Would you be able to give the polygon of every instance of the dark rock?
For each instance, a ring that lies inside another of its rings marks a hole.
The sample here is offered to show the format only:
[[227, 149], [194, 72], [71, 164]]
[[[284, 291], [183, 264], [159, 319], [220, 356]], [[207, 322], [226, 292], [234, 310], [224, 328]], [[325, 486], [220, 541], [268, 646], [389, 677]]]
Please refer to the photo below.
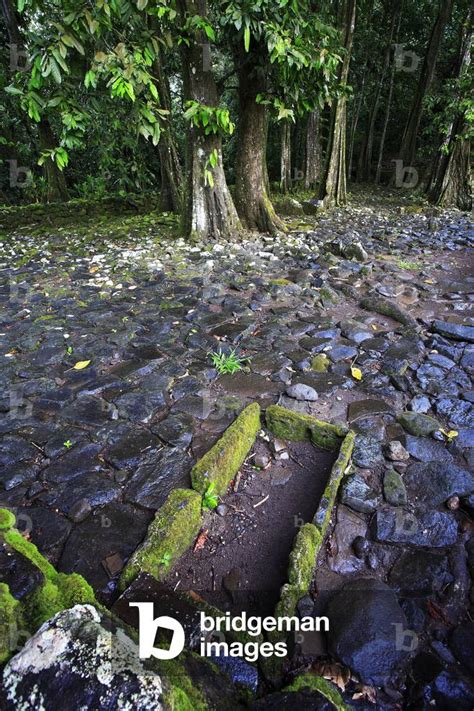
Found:
[[38, 548], [41, 553], [55, 566], [61, 554], [64, 544], [68, 537], [72, 527], [71, 523], [63, 516], [54, 511], [47, 509], [35, 507], [31, 507], [26, 509], [21, 508], [16, 511], [17, 523], [18, 529], [22, 532], [26, 530], [30, 539]]
[[41, 472], [41, 478], [45, 481], [52, 484], [57, 484], [69, 481], [76, 477], [87, 472], [94, 471], [100, 471], [104, 467], [98, 457], [103, 447], [98, 444], [83, 443], [71, 449]]
[[368, 399], [366, 400], [359, 400], [350, 403], [348, 407], [348, 416], [349, 422], [353, 422], [358, 419], [382, 414], [394, 414], [393, 408], [383, 400]]
[[455, 656], [463, 666], [466, 669], [472, 674], [474, 674], [474, 658], [473, 654], [474, 644], [474, 622], [470, 620], [464, 620], [459, 626], [455, 628], [451, 636], [450, 642], [450, 646]]
[[79, 523], [85, 519], [92, 511], [92, 507], [90, 503], [87, 499], [79, 499], [70, 509], [68, 515], [69, 519], [75, 523]]
[[432, 325], [432, 330], [448, 338], [456, 340], [474, 343], [474, 327], [465, 325], [461, 325], [449, 322], [439, 320], [435, 320]]
[[453, 580], [449, 572], [447, 558], [441, 554], [420, 550], [403, 552], [391, 570], [388, 583], [404, 597], [430, 597], [441, 591]]
[[407, 495], [405, 486], [399, 473], [392, 469], [385, 471], [383, 481], [383, 491], [385, 500], [390, 504], [394, 506], [403, 506], [407, 501]]
[[357, 356], [358, 350], [351, 346], [337, 345], [327, 351], [328, 358], [335, 363], [345, 360], [351, 359]]
[[342, 483], [340, 497], [342, 502], [351, 508], [362, 513], [370, 513], [374, 511], [380, 503], [380, 498], [359, 474], [351, 474], [346, 477]]
[[0, 581], [8, 585], [11, 593], [16, 599], [21, 600], [36, 589], [39, 585], [43, 584], [44, 580], [43, 576], [39, 569], [25, 557], [5, 544], [0, 544]]
[[187, 448], [191, 442], [193, 437], [192, 428], [192, 418], [183, 414], [172, 414], [156, 425], [152, 426], [152, 431], [158, 435], [163, 441], [172, 446], [177, 447]]
[[120, 703], [119, 699], [133, 699], [134, 707], [143, 710], [162, 709], [163, 682], [157, 674], [150, 671], [149, 665], [140, 661], [136, 644], [121, 630], [121, 637], [117, 636], [116, 625], [110, 634], [108, 620], [105, 628], [100, 614], [90, 605], [78, 605], [73, 608], [59, 613], [41, 627], [29, 642], [6, 666], [3, 673], [3, 691], [2, 708], [11, 711], [19, 707], [32, 708], [95, 708], [104, 711], [115, 711]]
[[388, 443], [385, 448], [385, 453], [386, 457], [392, 461], [404, 461], [409, 459], [410, 455], [401, 442], [397, 440], [393, 440]]
[[72, 484], [68, 482], [57, 485], [49, 491], [40, 494], [39, 500], [54, 508], [59, 510], [68, 516], [71, 510], [82, 500], [82, 504], [79, 508], [83, 511], [87, 508], [86, 499], [92, 509], [118, 499], [121, 493], [120, 487], [107, 473], [85, 472], [80, 476], [75, 478]]
[[452, 514], [435, 511], [422, 512], [416, 515], [410, 513], [400, 508], [395, 509], [379, 509], [376, 513], [374, 521], [374, 533], [377, 540], [382, 542], [397, 543], [405, 543], [416, 546], [429, 547], [440, 547], [451, 545], [456, 541], [458, 532], [458, 525]]
[[83, 521], [75, 526], [66, 543], [58, 567], [59, 571], [69, 573], [74, 572], [81, 573], [94, 588], [99, 590], [106, 586], [109, 578], [100, 562], [112, 555], [119, 554], [123, 562], [127, 559], [143, 539], [152, 516], [129, 505], [114, 502], [96, 511]]
[[438, 708], [444, 711], [472, 711], [474, 704], [474, 688], [465, 680], [459, 675], [457, 671], [444, 671], [436, 677], [434, 681], [423, 689], [423, 699], [429, 708]]
[[405, 430], [411, 434], [417, 436], [428, 436], [433, 432], [440, 429], [441, 427], [440, 423], [435, 418], [414, 412], [404, 412], [398, 419], [398, 420]]
[[296, 708], [299, 711], [334, 711], [334, 705], [323, 696], [317, 692], [308, 690], [294, 692], [276, 692], [265, 696], [257, 700], [252, 707], [253, 711], [291, 711]]
[[112, 418], [112, 407], [104, 399], [91, 396], [81, 396], [65, 408], [61, 410], [61, 417], [76, 424], [94, 427], [100, 426]]
[[474, 427], [474, 410], [471, 404], [468, 402], [454, 398], [441, 398], [436, 402], [435, 407], [437, 414], [443, 416], [453, 425], [467, 427]]
[[124, 427], [122, 436], [106, 451], [105, 459], [118, 469], [130, 468], [138, 465], [142, 458], [150, 452], [159, 448], [161, 444], [157, 437], [144, 428]]
[[397, 646], [397, 632], [402, 634], [407, 627], [406, 618], [392, 590], [382, 582], [372, 578], [360, 578], [346, 583], [343, 588], [331, 598], [327, 610], [330, 621], [329, 648], [332, 654], [359, 676], [362, 683], [380, 686], [386, 684], [392, 675], [402, 667], [407, 657], [407, 651]]
[[371, 436], [357, 436], [353, 456], [353, 461], [358, 467], [369, 469], [381, 463], [383, 460], [381, 443]]
[[171, 490], [178, 487], [188, 487], [190, 483], [189, 473], [192, 465], [192, 459], [189, 454], [179, 449], [164, 448], [160, 452], [150, 454], [138, 468], [128, 484], [125, 491], [126, 500], [144, 507], [155, 509], [159, 508], [164, 502]]
[[438, 443], [431, 439], [423, 437], [416, 437], [412, 435], [407, 435], [406, 437], [405, 446], [410, 455], [421, 462], [426, 462], [435, 461], [447, 464], [453, 461], [453, 457], [443, 444]]
[[423, 463], [414, 463], [407, 470], [405, 477], [405, 483], [410, 492], [414, 495], [418, 502], [425, 502], [435, 506], [444, 502], [453, 495], [466, 496], [474, 492], [474, 474], [451, 463], [445, 463], [438, 461]]

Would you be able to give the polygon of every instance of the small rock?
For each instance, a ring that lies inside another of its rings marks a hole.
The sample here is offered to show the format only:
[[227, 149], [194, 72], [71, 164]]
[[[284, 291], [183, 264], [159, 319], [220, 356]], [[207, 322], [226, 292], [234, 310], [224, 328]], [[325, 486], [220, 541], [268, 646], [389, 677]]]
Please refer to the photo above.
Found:
[[425, 396], [415, 396], [411, 401], [410, 405], [410, 409], [414, 412], [421, 414], [426, 414], [430, 410], [431, 406], [430, 400]]
[[361, 536], [357, 536], [352, 543], [352, 547], [357, 558], [363, 560], [368, 553], [370, 549], [370, 543], [365, 537]]
[[400, 441], [395, 440], [390, 442], [386, 446], [385, 451], [386, 457], [392, 461], [403, 461], [409, 459], [410, 455]]
[[216, 513], [220, 516], [223, 517], [227, 514], [228, 510], [228, 506], [224, 504], [219, 504], [216, 509]]
[[254, 459], [254, 465], [261, 469], [265, 469], [268, 465], [270, 461], [270, 457], [268, 455], [264, 454], [257, 454]]
[[454, 510], [458, 510], [460, 505], [460, 501], [459, 497], [455, 495], [449, 498], [446, 503], [448, 509], [454, 511]]
[[287, 387], [286, 392], [288, 396], [300, 401], [315, 401], [319, 398], [315, 389], [309, 386], [299, 383]]
[[401, 506], [407, 503], [407, 495], [405, 486], [399, 473], [392, 469], [390, 469], [384, 473], [383, 485], [384, 499], [390, 504], [394, 506]]
[[74, 504], [69, 511], [68, 515], [69, 519], [75, 523], [79, 523], [87, 518], [92, 511], [92, 507], [90, 503], [87, 499], [81, 499]]
[[404, 412], [398, 419], [403, 428], [411, 434], [417, 436], [427, 436], [440, 429], [441, 427], [439, 421], [432, 417], [414, 412]]

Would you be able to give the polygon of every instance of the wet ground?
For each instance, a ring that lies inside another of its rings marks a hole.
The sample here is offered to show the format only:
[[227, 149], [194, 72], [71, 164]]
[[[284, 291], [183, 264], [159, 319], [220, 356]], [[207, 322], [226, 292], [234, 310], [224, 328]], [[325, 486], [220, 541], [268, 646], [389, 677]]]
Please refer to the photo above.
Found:
[[[189, 245], [174, 235], [173, 219], [139, 215], [68, 226], [30, 225], [0, 237], [0, 347], [2, 395], [0, 399], [0, 504], [16, 510], [20, 526], [61, 571], [82, 573], [108, 605], [117, 597], [117, 578], [125, 561], [142, 540], [155, 511], [174, 487], [189, 485], [192, 462], [207, 451], [247, 402], [256, 400], [264, 407], [272, 402], [334, 422], [348, 423], [359, 433], [351, 473], [343, 483], [327, 555], [315, 575], [322, 593], [339, 589], [350, 576], [365, 575], [385, 579], [396, 592], [412, 626], [421, 625], [432, 659], [433, 677], [415, 679], [412, 694], [440, 694], [438, 661], [455, 689], [461, 684], [453, 669], [465, 660], [465, 641], [449, 641], [463, 627], [469, 603], [469, 568], [474, 569], [474, 549], [469, 540], [473, 503], [467, 471], [474, 463], [474, 425], [472, 376], [474, 365], [472, 226], [467, 215], [412, 204], [400, 194], [380, 191], [369, 196], [356, 192], [349, 207], [320, 216], [287, 218], [291, 233], [280, 238], [253, 236], [238, 244]], [[230, 506], [244, 489], [221, 503], [228, 507], [223, 516], [213, 513], [206, 547], [187, 558], [190, 567], [182, 587], [201, 583], [196, 562], [207, 555], [219, 556], [218, 526], [234, 532], [243, 524]], [[233, 348], [250, 359], [244, 372], [219, 376], [208, 353]], [[254, 474], [247, 491], [263, 498], [269, 491], [261, 479], [281, 470], [270, 441], [260, 438], [258, 446], [269, 447], [270, 469]], [[18, 572], [18, 596], [32, 588], [31, 570]], [[286, 508], [282, 487], [281, 515], [299, 509], [296, 499]], [[397, 418], [405, 409], [411, 413], [411, 422], [402, 428]], [[448, 588], [438, 589], [434, 581], [444, 569]], [[427, 581], [422, 593], [411, 593], [421, 575]], [[430, 564], [431, 553], [441, 556], [440, 568]], [[220, 566], [214, 584], [231, 572]], [[437, 420], [427, 433], [425, 415]], [[254, 522], [268, 510], [261, 504]], [[0, 578], [8, 564], [1, 558]]]

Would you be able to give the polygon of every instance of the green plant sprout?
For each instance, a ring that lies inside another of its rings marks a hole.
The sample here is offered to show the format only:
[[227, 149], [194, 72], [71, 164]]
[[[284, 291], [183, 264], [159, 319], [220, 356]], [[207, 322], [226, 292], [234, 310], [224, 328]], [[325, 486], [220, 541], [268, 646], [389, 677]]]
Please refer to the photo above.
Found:
[[219, 351], [210, 353], [210, 357], [214, 366], [217, 370], [219, 374], [224, 374], [228, 373], [232, 374], [243, 369], [245, 362], [249, 361], [251, 357], [241, 356], [237, 355], [235, 349], [231, 350], [229, 354], [224, 354], [220, 348]]
[[73, 443], [68, 438], [63, 444], [64, 447], [66, 447], [66, 449], [70, 449], [73, 445]]
[[203, 496], [202, 503], [202, 508], [206, 509], [211, 510], [216, 508], [218, 504], [219, 498], [214, 492], [215, 488], [215, 483], [210, 483], [206, 491]]
[[159, 562], [159, 564], [166, 568], [168, 568], [171, 562], [172, 558], [171, 553], [167, 552], [165, 552]]

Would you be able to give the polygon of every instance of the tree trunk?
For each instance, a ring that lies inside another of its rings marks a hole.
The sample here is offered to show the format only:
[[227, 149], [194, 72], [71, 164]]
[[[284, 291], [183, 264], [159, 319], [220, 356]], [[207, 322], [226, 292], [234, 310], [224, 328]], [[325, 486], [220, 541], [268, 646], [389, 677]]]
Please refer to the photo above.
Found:
[[[333, 106], [325, 172], [319, 195], [324, 208], [335, 205], [342, 205], [346, 203], [347, 197], [346, 139], [347, 110], [346, 99], [344, 95], [336, 99]], [[356, 0], [344, 0], [341, 6], [340, 16], [345, 53], [343, 61], [339, 71], [339, 81], [343, 87], [347, 84], [355, 23], [356, 7]]]
[[[464, 111], [460, 111], [455, 117], [438, 152], [435, 162], [431, 183], [427, 192], [431, 202], [443, 207], [456, 207], [462, 210], [470, 211], [472, 207], [471, 174], [470, 167], [470, 142], [467, 137], [469, 130], [468, 121]], [[470, 51], [473, 36], [472, 15], [470, 15], [463, 29], [457, 75], [457, 79], [465, 76], [469, 70], [471, 60]]]
[[183, 177], [177, 149], [171, 130], [171, 100], [168, 77], [164, 71], [161, 59], [159, 54], [154, 63], [154, 74], [157, 80], [157, 87], [161, 108], [169, 112], [166, 125], [162, 128], [158, 148], [160, 159], [161, 187], [160, 206], [163, 211], [181, 213], [183, 200]]
[[281, 192], [286, 193], [290, 191], [292, 182], [291, 175], [291, 163], [292, 159], [291, 150], [291, 125], [289, 121], [283, 121], [281, 127], [281, 159], [280, 186]]
[[381, 96], [390, 62], [394, 32], [401, 12], [401, 0], [391, 3], [392, 7], [392, 14], [389, 33], [383, 59], [382, 69], [379, 81], [372, 104], [372, 108], [369, 114], [368, 127], [361, 152], [359, 158], [357, 176], [359, 181], [369, 181], [371, 177], [373, 148], [375, 133], [375, 128], [379, 110]]
[[453, 0], [441, 0], [437, 18], [433, 27], [425, 56], [414, 99], [406, 125], [402, 139], [400, 151], [400, 156], [405, 166], [411, 167], [414, 161], [416, 152], [416, 145], [420, 123], [423, 111], [423, 102], [432, 82], [445, 27], [450, 17], [453, 4]]
[[322, 162], [322, 157], [321, 134], [320, 130], [321, 118], [319, 109], [310, 113], [307, 124], [306, 135], [305, 170], [305, 179], [304, 186], [306, 190], [314, 188], [320, 177]]
[[[223, 240], [233, 239], [240, 233], [241, 225], [232, 198], [227, 185], [223, 167], [221, 137], [217, 134], [206, 135], [202, 129], [192, 125], [188, 134], [186, 175], [187, 179], [183, 225], [185, 233], [189, 237], [198, 239]], [[203, 37], [202, 44], [197, 41], [191, 41], [189, 46], [182, 44], [182, 60], [185, 99], [197, 101], [204, 105], [214, 107], [218, 105], [217, 87], [209, 62], [203, 62], [203, 47], [205, 42]], [[179, 0], [183, 24], [187, 16], [206, 16], [207, 8], [205, 0], [198, 2], [191, 0]], [[216, 156], [218, 164], [213, 168], [209, 162], [212, 156]], [[213, 175], [209, 181], [209, 172]]]
[[[379, 184], [381, 180], [381, 175], [385, 142], [390, 115], [394, 89], [396, 66], [395, 56], [393, 56], [388, 95], [386, 103], [386, 108], [382, 131], [380, 141], [376, 172], [374, 183]], [[395, 37], [395, 43], [398, 43], [402, 14], [403, 0], [400, 6], [400, 10]]]
[[[66, 202], [69, 198], [64, 173], [59, 169], [54, 160], [48, 157], [44, 162], [43, 167], [44, 174], [47, 184], [47, 202]], [[39, 142], [41, 151], [53, 149], [58, 145], [51, 127], [47, 118], [42, 118], [38, 124]]]
[[258, 69], [251, 73], [248, 68], [237, 57], [237, 63], [241, 68], [239, 72], [239, 133], [237, 145], [235, 199], [239, 215], [246, 228], [274, 234], [285, 229], [283, 221], [277, 216], [270, 199], [267, 186], [266, 151], [268, 116], [267, 107], [256, 102], [257, 95], [265, 91], [264, 81]]

